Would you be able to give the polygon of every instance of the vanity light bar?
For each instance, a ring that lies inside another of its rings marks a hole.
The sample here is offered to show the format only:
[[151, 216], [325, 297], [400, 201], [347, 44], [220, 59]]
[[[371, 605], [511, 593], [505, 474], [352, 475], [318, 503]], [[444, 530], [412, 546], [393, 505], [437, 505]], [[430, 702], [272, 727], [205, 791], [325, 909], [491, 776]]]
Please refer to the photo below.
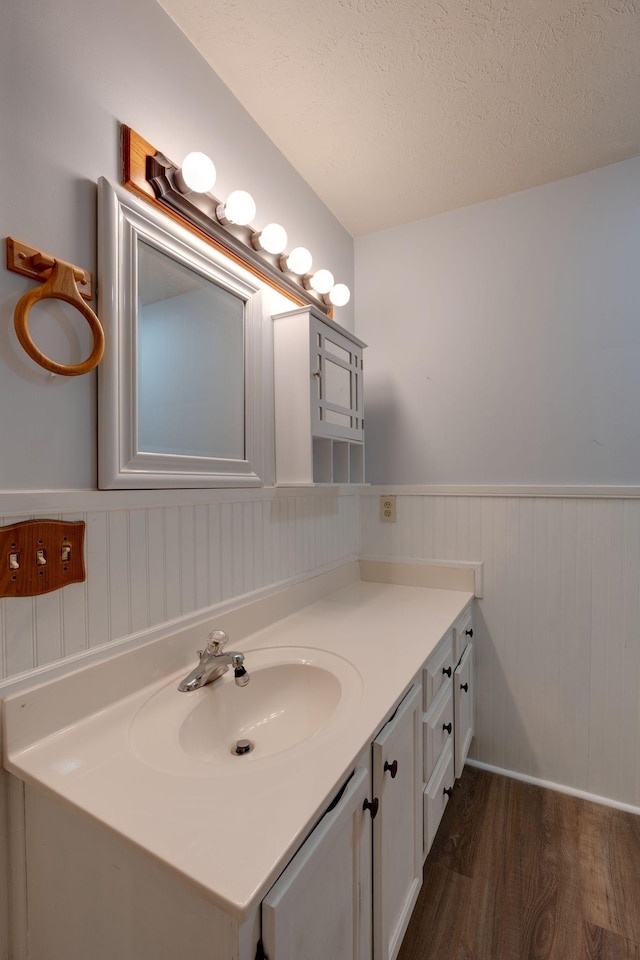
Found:
[[284, 228], [280, 225], [276, 223], [270, 223], [259, 233], [254, 233], [251, 238], [254, 249], [263, 249], [272, 254], [282, 254], [287, 245], [287, 234]]
[[[173, 188], [188, 201], [193, 194], [204, 195], [209, 200], [214, 200], [214, 221], [225, 227], [250, 227], [248, 239], [234, 231], [235, 237], [257, 252], [278, 256], [277, 265], [282, 272], [290, 275], [293, 282], [300, 285], [307, 291], [312, 291], [319, 295], [323, 306], [344, 306], [350, 299], [349, 287], [341, 283], [336, 284], [332, 273], [326, 269], [320, 269], [311, 274], [312, 255], [305, 247], [295, 247], [288, 256], [284, 253], [288, 240], [286, 230], [278, 223], [270, 223], [259, 232], [249, 226], [256, 213], [256, 205], [251, 195], [243, 190], [233, 190], [224, 202], [217, 201], [210, 192], [216, 181], [216, 169], [212, 160], [205, 154], [195, 151], [187, 155], [179, 168], [173, 167], [170, 183]], [[151, 180], [157, 193], [155, 180]], [[180, 210], [184, 215], [184, 204]]]
[[174, 183], [181, 193], [185, 194], [190, 192], [207, 193], [211, 191], [216, 181], [216, 169], [212, 161], [206, 154], [196, 151], [188, 154], [184, 159], [181, 167], [174, 175]]

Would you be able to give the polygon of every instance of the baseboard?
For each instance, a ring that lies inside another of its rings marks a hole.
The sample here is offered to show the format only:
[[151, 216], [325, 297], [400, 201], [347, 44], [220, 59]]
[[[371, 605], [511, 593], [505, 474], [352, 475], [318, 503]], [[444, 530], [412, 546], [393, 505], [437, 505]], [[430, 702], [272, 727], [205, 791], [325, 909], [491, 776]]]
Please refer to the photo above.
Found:
[[475, 760], [467, 759], [466, 764], [473, 767], [493, 773], [552, 790], [602, 805], [617, 809], [636, 815], [640, 815], [640, 806], [636, 806], [560, 784], [525, 774], [509, 770]]

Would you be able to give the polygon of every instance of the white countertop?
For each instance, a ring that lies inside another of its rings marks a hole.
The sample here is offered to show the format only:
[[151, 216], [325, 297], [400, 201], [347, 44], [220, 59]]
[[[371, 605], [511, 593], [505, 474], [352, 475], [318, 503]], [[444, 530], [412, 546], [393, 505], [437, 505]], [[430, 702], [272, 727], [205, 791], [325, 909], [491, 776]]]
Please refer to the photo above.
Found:
[[[236, 919], [243, 919], [268, 889], [311, 828], [367, 743], [371, 741], [430, 653], [474, 596], [464, 592], [358, 581], [253, 634], [237, 644], [251, 673], [251, 651], [273, 646], [318, 648], [346, 659], [356, 668], [362, 681], [359, 701], [344, 722], [321, 731], [309, 740], [275, 756], [240, 766], [246, 758], [237, 758], [237, 773], [216, 776], [210, 768], [195, 775], [176, 775], [143, 762], [131, 747], [130, 730], [133, 718], [150, 697], [165, 687], [175, 687], [186, 671], [169, 674], [108, 707], [21, 749], [19, 735], [5, 738], [11, 746], [3, 762], [11, 773], [48, 791], [120, 834], [146, 853], [179, 873], [205, 897]], [[175, 697], [216, 696], [216, 684], [191, 694], [175, 692]], [[19, 724], [20, 710], [5, 712], [5, 724]]]

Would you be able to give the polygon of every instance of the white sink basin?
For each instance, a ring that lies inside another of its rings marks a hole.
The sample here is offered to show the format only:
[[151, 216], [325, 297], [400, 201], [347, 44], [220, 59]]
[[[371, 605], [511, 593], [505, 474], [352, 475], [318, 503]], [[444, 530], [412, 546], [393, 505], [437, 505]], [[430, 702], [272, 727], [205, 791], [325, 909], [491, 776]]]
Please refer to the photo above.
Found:
[[[239, 772], [260, 762], [271, 762], [280, 755], [295, 749], [313, 749], [354, 709], [362, 696], [361, 676], [350, 662], [336, 655], [312, 648], [280, 647], [245, 652], [245, 666], [250, 676], [247, 687], [236, 687], [231, 669], [220, 680], [190, 693], [178, 692], [177, 686], [182, 674], [154, 693], [142, 706], [132, 720], [129, 738], [132, 749], [139, 759], [163, 772], [200, 777]], [[240, 755], [236, 752], [238, 741], [250, 741], [250, 751]]]

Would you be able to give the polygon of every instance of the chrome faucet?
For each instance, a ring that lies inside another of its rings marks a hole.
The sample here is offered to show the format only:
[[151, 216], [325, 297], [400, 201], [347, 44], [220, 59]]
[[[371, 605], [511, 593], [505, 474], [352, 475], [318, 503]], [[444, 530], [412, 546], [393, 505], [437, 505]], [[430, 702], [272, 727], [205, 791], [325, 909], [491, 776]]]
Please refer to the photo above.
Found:
[[228, 640], [227, 634], [220, 630], [215, 630], [208, 636], [208, 642], [204, 650], [198, 651], [199, 663], [181, 682], [177, 688], [182, 692], [190, 692], [215, 681], [221, 677], [227, 672], [229, 665], [233, 666], [236, 685], [242, 687], [247, 685], [250, 678], [244, 666], [244, 655], [236, 651], [223, 652], [223, 648]]

